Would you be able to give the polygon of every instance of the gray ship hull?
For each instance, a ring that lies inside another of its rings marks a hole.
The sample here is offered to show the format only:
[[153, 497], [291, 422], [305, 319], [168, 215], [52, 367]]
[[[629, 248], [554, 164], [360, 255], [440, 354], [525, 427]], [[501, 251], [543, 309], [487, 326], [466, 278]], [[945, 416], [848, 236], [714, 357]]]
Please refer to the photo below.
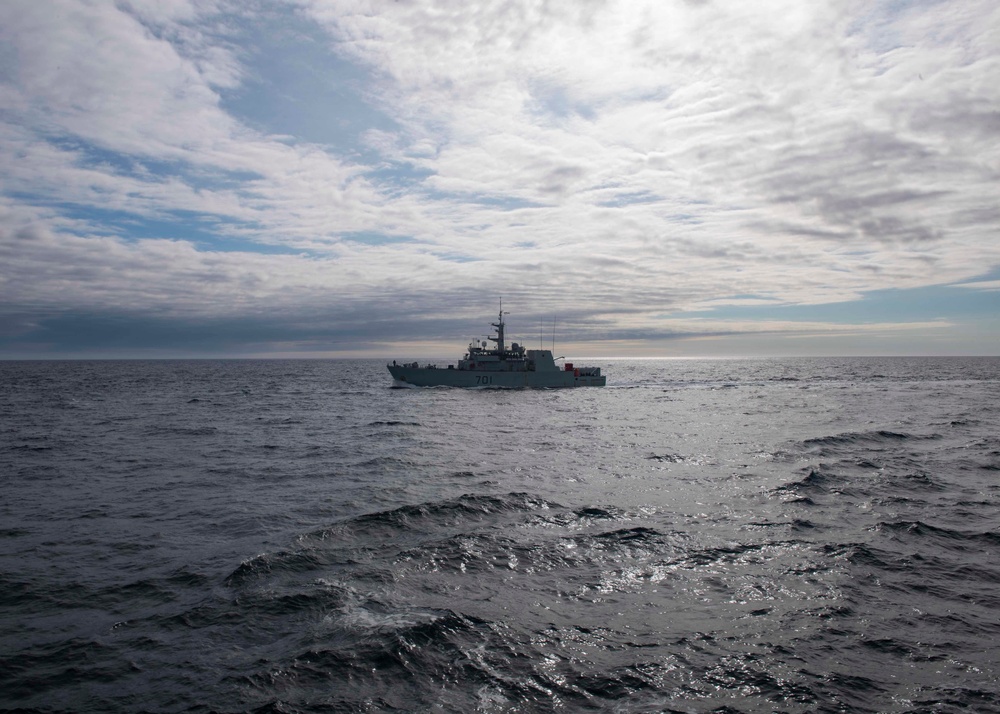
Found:
[[516, 342], [506, 344], [504, 313], [501, 306], [497, 323], [490, 323], [496, 330], [496, 336], [487, 339], [495, 343], [494, 349], [487, 348], [487, 341], [474, 340], [469, 346], [463, 358], [456, 363], [442, 369], [431, 363], [422, 367], [416, 362], [400, 364], [394, 362], [387, 367], [394, 380], [393, 387], [435, 387], [442, 386], [464, 388], [566, 388], [590, 386], [605, 386], [606, 380], [599, 367], [576, 367], [571, 363], [565, 363], [562, 370], [557, 366], [552, 351], [546, 349], [530, 350]]
[[605, 386], [607, 377], [585, 375], [577, 376], [571, 371], [550, 371], [542, 372], [520, 371], [491, 371], [450, 369], [446, 368], [401, 366], [389, 365], [388, 369], [394, 380], [394, 387], [430, 387], [441, 386], [465, 388], [568, 388], [586, 386]]

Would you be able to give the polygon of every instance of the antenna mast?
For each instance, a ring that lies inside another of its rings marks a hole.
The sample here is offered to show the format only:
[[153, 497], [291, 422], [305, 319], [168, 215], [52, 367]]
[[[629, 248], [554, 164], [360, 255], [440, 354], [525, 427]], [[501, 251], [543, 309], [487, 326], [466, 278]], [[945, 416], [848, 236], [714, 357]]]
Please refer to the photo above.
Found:
[[504, 312], [502, 309], [502, 298], [500, 298], [500, 307], [498, 319], [498, 323], [492, 324], [493, 327], [497, 328], [497, 337], [490, 337], [489, 339], [497, 343], [498, 356], [502, 361], [506, 349], [505, 342], [505, 327], [503, 318]]

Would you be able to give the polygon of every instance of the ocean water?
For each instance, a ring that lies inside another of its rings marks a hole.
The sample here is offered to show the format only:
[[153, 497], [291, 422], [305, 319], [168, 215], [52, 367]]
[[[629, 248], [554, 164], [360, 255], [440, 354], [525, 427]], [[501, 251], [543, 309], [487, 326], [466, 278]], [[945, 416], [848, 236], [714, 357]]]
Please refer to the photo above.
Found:
[[1000, 712], [1000, 359], [846, 359], [594, 361], [608, 374], [609, 387], [558, 391], [394, 389], [381, 361], [126, 361], [0, 362], [0, 710], [47, 712], [341, 712], [368, 711], [507, 712]]

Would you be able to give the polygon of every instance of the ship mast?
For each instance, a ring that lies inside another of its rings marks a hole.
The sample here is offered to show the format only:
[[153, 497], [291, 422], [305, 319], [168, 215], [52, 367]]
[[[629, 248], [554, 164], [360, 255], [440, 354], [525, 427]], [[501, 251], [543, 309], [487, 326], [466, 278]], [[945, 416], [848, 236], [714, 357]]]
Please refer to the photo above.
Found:
[[503, 315], [505, 314], [502, 309], [502, 297], [500, 300], [500, 309], [498, 319], [498, 323], [491, 323], [491, 325], [497, 329], [497, 337], [489, 337], [491, 341], [497, 342], [497, 346], [498, 356], [502, 359], [505, 351], [504, 332], [504, 326]]

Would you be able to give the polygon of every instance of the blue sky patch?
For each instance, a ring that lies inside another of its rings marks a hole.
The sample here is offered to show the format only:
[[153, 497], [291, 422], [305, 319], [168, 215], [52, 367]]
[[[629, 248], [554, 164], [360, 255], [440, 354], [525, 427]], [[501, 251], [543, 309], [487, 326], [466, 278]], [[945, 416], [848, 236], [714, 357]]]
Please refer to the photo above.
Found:
[[318, 27], [295, 14], [265, 10], [268, 16], [267, 24], [242, 24], [240, 39], [245, 76], [239, 88], [222, 91], [222, 106], [240, 120], [266, 134], [288, 135], [297, 141], [329, 145], [345, 156], [353, 156], [366, 151], [360, 144], [360, 137], [371, 128], [394, 132], [400, 126], [377, 106], [378, 79], [362, 66], [338, 57], [334, 41]]

